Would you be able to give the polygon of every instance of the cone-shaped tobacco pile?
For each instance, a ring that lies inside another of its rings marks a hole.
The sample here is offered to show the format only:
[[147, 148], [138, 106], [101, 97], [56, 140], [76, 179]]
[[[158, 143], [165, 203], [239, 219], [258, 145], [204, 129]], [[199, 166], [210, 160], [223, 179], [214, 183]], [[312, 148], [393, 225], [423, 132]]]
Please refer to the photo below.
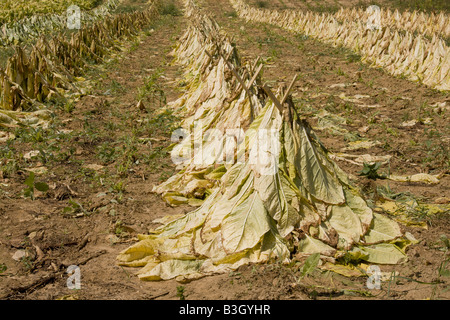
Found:
[[[252, 66], [242, 67], [238, 54], [228, 38], [221, 34], [220, 30], [216, 23], [208, 17], [196, 10], [189, 11], [189, 18], [192, 23], [184, 35], [175, 51], [176, 61], [185, 68], [186, 93], [168, 107], [185, 116], [178, 134], [174, 134], [175, 140], [182, 136], [182, 141], [175, 147], [172, 153], [172, 158], [178, 166], [179, 172], [160, 185], [154, 188], [154, 192], [160, 194], [171, 205], [186, 203], [193, 205], [198, 204], [207, 196], [225, 171], [224, 165], [216, 165], [230, 160], [234, 162], [234, 150], [242, 142], [243, 132], [247, 129], [254, 118], [262, 108], [258, 95], [259, 89], [249, 81], [258, 82], [259, 78], [256, 70]], [[228, 139], [230, 143], [226, 145], [223, 141]], [[201, 145], [201, 152], [196, 146]], [[238, 76], [244, 85], [237, 80]]]
[[[30, 120], [30, 114], [20, 111], [29, 111], [37, 109], [45, 109], [43, 103], [49, 100], [53, 96], [71, 98], [87, 93], [85, 89], [77, 85], [78, 80], [85, 80], [77, 77], [81, 75], [90, 62], [100, 63], [106, 55], [114, 50], [118, 51], [117, 40], [137, 34], [139, 30], [158, 15], [159, 0], [153, 0], [145, 11], [109, 16], [102, 21], [98, 21], [73, 34], [69, 40], [64, 33], [59, 33], [48, 40], [43, 36], [32, 46], [29, 53], [20, 47], [16, 47], [15, 54], [8, 59], [5, 71], [0, 68], [0, 126], [9, 126], [19, 122], [24, 125], [40, 123], [45, 123], [48, 118], [46, 112], [36, 112], [32, 117], [40, 121]], [[45, 119], [40, 116], [45, 114]]]
[[[142, 267], [138, 276], [144, 280], [176, 279], [185, 280], [233, 270], [244, 264], [277, 261], [288, 263], [295, 257], [319, 252], [323, 259], [333, 262], [342, 257], [382, 264], [396, 264], [405, 260], [404, 241], [399, 240], [402, 234], [397, 224], [384, 216], [372, 212], [356, 188], [352, 186], [347, 176], [332, 160], [306, 121], [298, 116], [291, 97], [280, 88], [277, 100], [266, 86], [261, 86], [271, 99], [262, 103], [265, 97], [244, 91], [225, 102], [223, 98], [231, 92], [233, 80], [227, 80], [225, 64], [229, 65], [226, 59], [219, 59], [214, 63], [202, 48], [216, 46], [218, 51], [228, 49], [228, 44], [208, 35], [215, 23], [206, 18], [193, 21], [204, 21], [206, 28], [194, 27], [183, 36], [177, 55], [178, 60], [193, 76], [189, 83], [187, 92], [174, 106], [187, 111], [186, 128], [190, 128], [193, 120], [207, 119], [205, 128], [224, 128], [242, 123], [235, 116], [241, 109], [243, 100], [248, 97], [265, 106], [253, 114], [254, 118], [247, 113], [243, 118], [246, 122], [244, 138], [237, 144], [233, 162], [221, 165], [220, 172], [213, 170], [214, 164], [199, 162], [201, 167], [196, 167], [195, 154], [182, 165], [182, 170], [156, 190], [167, 197], [170, 192], [187, 196], [196, 190], [185, 186], [212, 180], [211, 174], [216, 172], [216, 183], [208, 186], [210, 193], [199, 208], [182, 216], [169, 216], [155, 220], [163, 225], [147, 234], [138, 236], [140, 241], [118, 255], [119, 264], [127, 266]], [[208, 154], [213, 147], [224, 146], [224, 140], [215, 141], [201, 140]], [[198, 10], [191, 0], [187, 0], [186, 5], [191, 16]], [[190, 138], [183, 144], [189, 146], [194, 139]]]
[[[288, 10], [281, 11], [252, 7], [242, 0], [230, 0], [238, 15], [248, 21], [269, 23], [291, 31], [307, 35], [335, 46], [343, 46], [352, 50], [362, 56], [361, 60], [375, 67], [382, 67], [394, 76], [402, 76], [412, 81], [416, 81], [438, 90], [446, 91], [450, 90], [450, 49], [442, 39], [433, 32], [431, 41], [419, 33], [418, 37], [410, 31], [402, 31], [391, 29], [390, 24], [382, 24], [377, 30], [372, 30], [367, 27], [367, 21], [348, 19], [342, 19], [342, 14], [316, 13], [309, 11], [305, 12]], [[438, 20], [444, 31], [448, 29], [449, 23], [443, 23], [442, 16]]]
[[272, 259], [288, 263], [293, 253], [304, 254], [318, 253], [331, 260], [351, 252], [372, 263], [397, 263], [405, 259], [404, 253], [393, 244], [381, 242], [391, 241], [401, 236], [399, 228], [395, 222], [373, 213], [356, 189], [351, 186], [346, 175], [330, 160], [326, 151], [305, 121], [298, 118], [290, 107], [282, 115], [271, 101], [265, 107], [246, 132], [245, 141], [238, 150], [236, 163], [230, 167], [222, 177], [219, 185], [199, 208], [175, 220], [162, 219], [165, 224], [148, 235], [141, 235], [139, 242], [122, 252], [118, 258], [122, 265], [144, 267], [139, 272], [139, 278], [147, 280], [172, 279], [191, 279], [214, 273], [226, 272], [248, 263], [266, 262]]

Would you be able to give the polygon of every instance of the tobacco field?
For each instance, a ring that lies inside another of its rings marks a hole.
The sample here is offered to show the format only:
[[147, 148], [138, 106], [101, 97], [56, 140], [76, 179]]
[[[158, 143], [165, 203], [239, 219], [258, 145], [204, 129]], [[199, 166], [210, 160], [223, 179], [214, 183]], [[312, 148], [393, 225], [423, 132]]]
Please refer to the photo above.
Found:
[[4, 0], [0, 8], [0, 300], [440, 300], [450, 299], [450, 7], [446, 1], [280, 0], [90, 0], [68, 1]]

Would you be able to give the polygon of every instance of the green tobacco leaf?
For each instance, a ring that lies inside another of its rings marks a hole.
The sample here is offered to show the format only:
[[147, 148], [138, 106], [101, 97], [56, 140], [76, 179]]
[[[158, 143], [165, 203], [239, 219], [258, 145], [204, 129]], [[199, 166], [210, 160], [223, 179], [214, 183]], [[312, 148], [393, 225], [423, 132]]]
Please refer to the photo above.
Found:
[[299, 241], [298, 248], [298, 252], [305, 253], [320, 253], [327, 256], [332, 256], [336, 253], [336, 249], [324, 243], [323, 242], [308, 235], [305, 235], [305, 238], [304, 238]]
[[225, 217], [222, 223], [222, 235], [223, 247], [227, 253], [232, 253], [237, 252], [254, 247], [270, 229], [270, 225], [267, 217], [267, 213], [263, 203], [258, 193], [254, 191], [250, 196], [237, 206], [235, 208], [232, 212]]
[[255, 188], [259, 193], [266, 209], [278, 223], [278, 229], [282, 237], [287, 236], [293, 229], [296, 224], [300, 219], [300, 215], [291, 204], [292, 200], [296, 195], [295, 191], [291, 188], [287, 178], [280, 172], [278, 172], [274, 175], [262, 176], [258, 178], [255, 178]]
[[368, 227], [370, 227], [373, 217], [373, 212], [368, 206], [366, 202], [357, 191], [352, 189], [344, 188], [345, 195], [347, 204], [351, 209], [359, 218], [362, 224], [363, 230], [367, 230]]
[[188, 198], [181, 196], [171, 195], [168, 195], [164, 196], [164, 198], [167, 202], [168, 204], [176, 206], [178, 205], [187, 204], [188, 202]]
[[345, 199], [343, 189], [339, 181], [332, 172], [333, 168], [327, 168], [322, 162], [321, 158], [325, 158], [327, 156], [319, 153], [323, 151], [319, 148], [316, 148], [309, 136], [306, 127], [299, 127], [298, 125], [294, 125], [294, 136], [300, 148], [297, 154], [295, 164], [297, 168], [297, 171], [300, 176], [306, 189], [316, 198], [328, 204], [341, 204], [345, 202]]
[[360, 262], [362, 261], [360, 260], [367, 260], [368, 256], [368, 253], [357, 247], [354, 247], [351, 251], [347, 251], [344, 256], [343, 259], [346, 263], [356, 264]]
[[365, 243], [376, 243], [385, 241], [389, 241], [401, 237], [402, 233], [398, 224], [394, 221], [378, 213], [373, 213], [374, 216], [372, 228], [369, 231], [365, 236]]
[[375, 245], [360, 247], [358, 248], [368, 255], [363, 259], [368, 262], [378, 264], [399, 264], [407, 261], [407, 257], [405, 253], [400, 250], [396, 245], [387, 243], [383, 243]]
[[220, 180], [222, 177], [227, 171], [225, 166], [223, 165], [222, 165], [211, 172], [204, 176], [208, 179], [215, 180]]
[[348, 246], [348, 244], [357, 243], [360, 239], [363, 233], [363, 230], [360, 218], [354, 212], [350, 207], [346, 206], [333, 206], [331, 210], [331, 214], [329, 220], [330, 225], [338, 232], [340, 241], [338, 247], [339, 249], [344, 248]]

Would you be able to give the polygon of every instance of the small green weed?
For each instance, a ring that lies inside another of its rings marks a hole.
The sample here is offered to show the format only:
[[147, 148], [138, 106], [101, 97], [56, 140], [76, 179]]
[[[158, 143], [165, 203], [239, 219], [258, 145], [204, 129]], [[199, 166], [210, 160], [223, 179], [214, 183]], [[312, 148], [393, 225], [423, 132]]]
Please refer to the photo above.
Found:
[[23, 190], [23, 193], [24, 197], [28, 197], [32, 200], [36, 199], [34, 195], [35, 189], [42, 192], [47, 192], [49, 188], [49, 187], [46, 183], [42, 182], [35, 182], [35, 176], [34, 172], [31, 172], [29, 176], [26, 179], [24, 183], [24, 184], [28, 187]]
[[177, 292], [176, 296], [179, 297], [180, 300], [185, 300], [186, 296], [185, 298], [185, 287], [183, 286], [177, 286]]
[[161, 108], [167, 101], [166, 96], [164, 91], [159, 83], [161, 75], [163, 74], [163, 70], [159, 69], [144, 79], [144, 85], [138, 91], [137, 100], [141, 100], [145, 99], [150, 102], [154, 103], [156, 101], [160, 104], [157, 106]]
[[320, 253], [314, 253], [307, 258], [304, 264], [299, 271], [300, 271], [300, 279], [301, 279], [312, 273], [317, 267], [319, 263], [320, 259]]
[[228, 11], [224, 13], [225, 16], [231, 18], [238, 18], [238, 15], [236, 11]]
[[164, 4], [161, 6], [160, 10], [160, 14], [163, 15], [181, 16], [182, 14], [182, 13], [173, 0], [171, 1], [164, 1]]
[[81, 216], [87, 214], [89, 214], [88, 213], [79, 202], [76, 201], [71, 198], [69, 200], [69, 206], [65, 207], [63, 210], [63, 214], [70, 216]]
[[374, 180], [379, 179], [384, 179], [387, 177], [384, 175], [380, 175], [378, 172], [379, 167], [380, 169], [381, 164], [380, 162], [370, 163], [366, 163], [366, 161], [363, 165], [363, 169], [362, 170], [359, 174], [361, 176], [365, 176], [370, 179]]
[[260, 0], [256, 2], [256, 6], [259, 8], [267, 8], [268, 6], [267, 1]]

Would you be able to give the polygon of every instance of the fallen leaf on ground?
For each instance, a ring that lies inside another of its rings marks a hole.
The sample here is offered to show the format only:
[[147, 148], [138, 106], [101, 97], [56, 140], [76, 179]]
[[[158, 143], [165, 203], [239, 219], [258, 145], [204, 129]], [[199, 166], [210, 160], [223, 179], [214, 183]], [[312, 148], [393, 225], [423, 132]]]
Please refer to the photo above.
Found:
[[0, 142], [7, 142], [5, 141], [11, 140], [15, 138], [15, 135], [9, 132], [0, 131]]
[[28, 256], [27, 252], [24, 250], [18, 250], [12, 255], [12, 259], [14, 259], [16, 261], [20, 261], [24, 258]]
[[104, 166], [96, 164], [86, 164], [88, 165], [84, 165], [83, 168], [85, 168], [95, 170], [100, 170], [104, 168]]
[[399, 182], [422, 182], [428, 184], [435, 184], [439, 183], [439, 178], [438, 180], [439, 175], [433, 175], [422, 173], [418, 173], [420, 174], [416, 174], [407, 176], [403, 176], [391, 175], [387, 177], [388, 179]]
[[379, 156], [375, 156], [368, 154], [359, 155], [355, 155], [343, 153], [338, 153], [331, 156], [329, 156], [333, 159], [344, 161], [357, 165], [362, 166], [366, 163], [372, 163], [379, 162], [383, 164], [388, 163], [392, 157], [391, 155]]
[[39, 167], [31, 168], [27, 168], [26, 170], [34, 173], [39, 175], [44, 174], [48, 172], [48, 169], [45, 167], [41, 166]]
[[33, 150], [29, 152], [25, 154], [24, 154], [23, 158], [26, 159], [31, 159], [33, 157], [37, 157], [35, 156], [39, 155], [40, 151], [37, 150]]
[[436, 198], [435, 201], [436, 204], [446, 204], [450, 203], [450, 199], [446, 197], [439, 197], [441, 198]]
[[371, 148], [375, 146], [381, 145], [381, 142], [377, 141], [363, 140], [361, 141], [356, 141], [350, 142], [348, 143], [348, 147], [343, 148], [342, 151], [352, 151], [362, 149], [367, 149]]

